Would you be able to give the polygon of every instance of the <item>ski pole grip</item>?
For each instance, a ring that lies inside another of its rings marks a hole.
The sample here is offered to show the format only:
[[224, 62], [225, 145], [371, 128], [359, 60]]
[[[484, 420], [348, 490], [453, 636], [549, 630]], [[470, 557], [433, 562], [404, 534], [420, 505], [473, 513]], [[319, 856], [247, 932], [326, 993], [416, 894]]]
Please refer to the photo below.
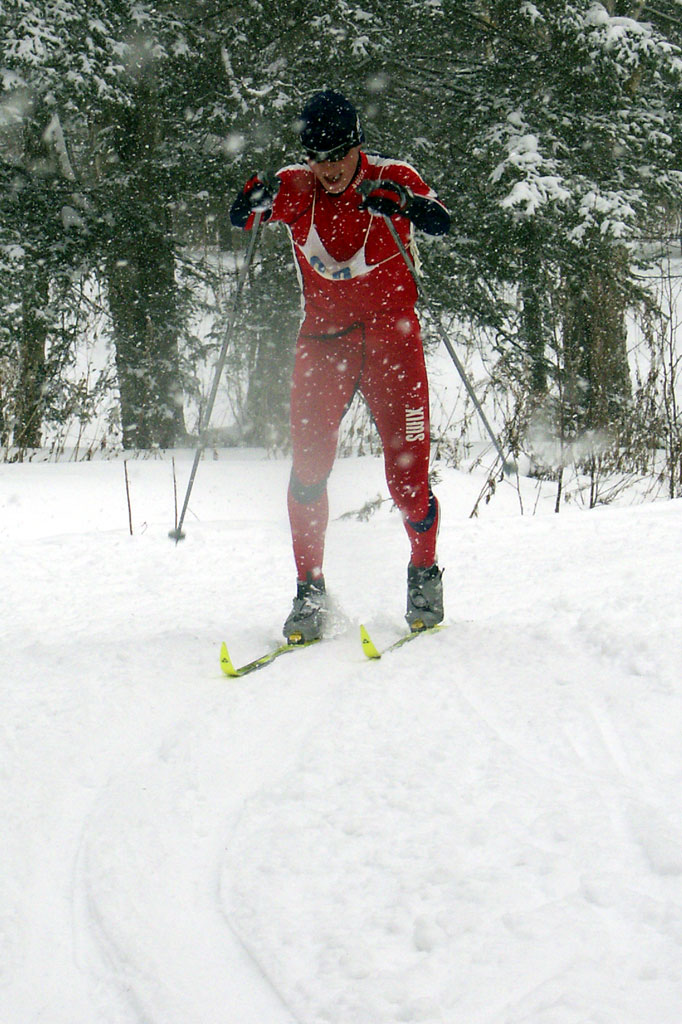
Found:
[[400, 183], [387, 179], [362, 179], [357, 188], [365, 201], [372, 192], [380, 191], [384, 191], [394, 192], [399, 197], [398, 202], [402, 210], [406, 210], [412, 197], [409, 189]]

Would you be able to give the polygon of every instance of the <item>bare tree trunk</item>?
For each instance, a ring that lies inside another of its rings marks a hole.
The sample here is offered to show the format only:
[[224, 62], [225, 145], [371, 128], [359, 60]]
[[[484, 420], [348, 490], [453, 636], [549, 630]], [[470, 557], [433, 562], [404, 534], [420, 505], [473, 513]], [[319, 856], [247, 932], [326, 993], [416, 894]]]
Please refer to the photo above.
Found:
[[39, 268], [33, 269], [25, 268], [22, 282], [22, 313], [18, 331], [19, 372], [15, 404], [15, 419], [13, 433], [14, 445], [21, 449], [40, 447], [42, 439], [42, 414], [44, 389], [46, 378], [46, 343], [49, 328], [46, 313], [49, 295], [49, 279], [47, 273]]
[[[46, 345], [50, 327], [48, 309], [50, 279], [44, 261], [40, 259], [40, 247], [26, 258], [19, 284], [21, 295], [21, 314], [17, 328], [18, 369], [14, 408], [13, 442], [19, 449], [40, 447], [42, 440], [43, 399], [46, 380]], [[34, 116], [26, 121], [23, 131], [23, 155], [25, 167], [37, 181], [54, 177], [57, 169], [53, 152], [45, 138], [45, 112], [34, 112]], [[29, 193], [30, 203], [35, 194]]]
[[114, 221], [106, 266], [109, 304], [112, 317], [124, 448], [173, 447], [186, 438], [179, 347], [182, 325], [175, 271], [174, 248], [171, 224], [162, 189], [153, 172], [156, 133], [153, 101], [149, 90], [143, 81], [138, 88], [138, 107], [119, 111], [115, 134], [118, 160], [129, 170], [117, 204], [112, 208]]
[[522, 303], [522, 326], [523, 336], [530, 363], [530, 381], [531, 403], [541, 401], [547, 393], [546, 330], [546, 288], [543, 278], [541, 255], [538, 250], [532, 227], [528, 226], [524, 243], [523, 275], [520, 284]]
[[150, 207], [146, 205], [144, 222], [136, 231], [134, 222], [129, 224], [130, 230], [120, 230], [114, 240], [115, 254], [108, 260], [107, 269], [109, 305], [113, 323], [124, 448], [173, 447], [185, 437], [178, 339], [179, 333], [173, 251], [169, 235], [150, 222]]
[[607, 430], [619, 424], [631, 400], [632, 394], [627, 354], [627, 336], [625, 320], [625, 295], [619, 283], [619, 258], [617, 253], [610, 253], [607, 257], [595, 258], [582, 277], [568, 282], [564, 297], [563, 335], [566, 360], [574, 375], [575, 425], [578, 430]]

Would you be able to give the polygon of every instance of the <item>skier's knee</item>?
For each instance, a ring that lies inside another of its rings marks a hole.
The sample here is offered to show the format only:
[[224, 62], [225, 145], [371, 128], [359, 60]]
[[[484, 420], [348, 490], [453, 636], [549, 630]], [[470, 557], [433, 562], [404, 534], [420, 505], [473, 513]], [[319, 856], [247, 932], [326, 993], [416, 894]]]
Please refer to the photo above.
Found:
[[438, 513], [438, 502], [433, 492], [429, 489], [429, 504], [426, 516], [422, 520], [414, 521], [406, 518], [407, 523], [415, 532], [424, 533], [431, 529], [436, 521]]
[[316, 483], [309, 485], [303, 484], [296, 476], [292, 469], [289, 485], [289, 491], [293, 499], [300, 504], [309, 505], [313, 504], [323, 496], [326, 490], [328, 476], [326, 476]]

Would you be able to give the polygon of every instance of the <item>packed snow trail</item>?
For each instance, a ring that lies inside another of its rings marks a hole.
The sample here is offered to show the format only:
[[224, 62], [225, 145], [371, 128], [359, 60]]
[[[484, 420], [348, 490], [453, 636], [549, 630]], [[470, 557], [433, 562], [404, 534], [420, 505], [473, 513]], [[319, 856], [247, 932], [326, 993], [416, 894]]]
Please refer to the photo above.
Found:
[[[365, 661], [356, 630], [361, 620], [381, 647], [402, 633], [406, 541], [388, 502], [371, 520], [330, 523], [327, 581], [342, 612], [338, 637], [237, 681], [225, 680], [218, 666], [218, 642], [227, 639], [236, 662], [246, 661], [276, 640], [291, 599], [291, 565], [284, 499], [288, 465], [245, 452], [202, 464], [183, 544], [169, 543], [170, 469], [162, 460], [129, 464], [135, 536], [129, 537], [120, 464], [0, 466], [0, 500], [5, 546], [0, 564], [2, 675], [0, 890], [0, 995], [7, 1024], [264, 1024], [460, 1024], [678, 1024], [682, 993], [682, 826], [681, 822], [682, 502], [547, 515], [553, 496], [541, 497], [538, 516], [520, 516], [516, 492], [506, 483], [476, 521], [467, 519], [482, 478], [445, 470], [438, 489], [445, 511], [439, 551], [445, 575], [448, 627], [374, 663]], [[332, 476], [332, 516], [360, 506], [384, 487], [378, 459], [341, 461]], [[525, 508], [533, 508], [535, 483], [523, 481]]]
[[679, 1021], [682, 847], [678, 738], [659, 723], [669, 713], [680, 726], [680, 698], [665, 680], [625, 674], [613, 679], [611, 659], [575, 644], [570, 648], [543, 636], [542, 648], [519, 650], [516, 631], [464, 625], [454, 640], [451, 629], [429, 640], [428, 672], [418, 649], [401, 652], [401, 673], [350, 679], [325, 727], [309, 740], [298, 761], [276, 785], [248, 803], [226, 856], [224, 894], [229, 916], [301, 1020], [363, 1023], [403, 1021], [509, 1024], [536, 1021], [646, 1024]]
[[211, 700], [179, 722], [138, 763], [116, 777], [101, 795], [84, 828], [80, 862], [80, 885], [83, 895], [81, 923], [85, 931], [94, 924], [100, 953], [115, 977], [126, 981], [125, 988], [142, 1021], [178, 1024], [189, 1021], [226, 1024], [285, 1024], [293, 1020], [265, 975], [237, 943], [221, 912], [219, 894], [220, 870], [225, 847], [230, 841], [231, 825], [245, 800], [281, 774], [316, 718], [320, 689], [313, 680], [298, 687], [295, 703], [287, 687], [268, 690], [268, 715], [264, 717], [261, 696], [248, 691], [229, 693], [220, 681]]

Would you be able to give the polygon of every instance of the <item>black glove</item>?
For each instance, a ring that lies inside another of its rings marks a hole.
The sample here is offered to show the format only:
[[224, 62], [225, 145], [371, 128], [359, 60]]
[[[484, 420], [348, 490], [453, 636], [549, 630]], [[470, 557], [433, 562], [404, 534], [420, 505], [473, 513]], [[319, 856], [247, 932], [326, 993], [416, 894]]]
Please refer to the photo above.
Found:
[[264, 214], [263, 220], [269, 219], [275, 195], [279, 187], [279, 182], [275, 175], [264, 172], [257, 172], [247, 181], [242, 191], [237, 197], [232, 205], [230, 212], [230, 220], [233, 226], [244, 228], [252, 213], [260, 211]]
[[399, 214], [407, 217], [420, 230], [431, 235], [442, 235], [448, 232], [450, 225], [450, 215], [439, 200], [416, 195], [407, 187], [399, 183], [388, 180], [370, 180], [364, 179], [357, 187], [364, 199], [359, 208], [368, 210], [372, 213], [390, 217]]
[[371, 213], [391, 217], [399, 214], [409, 216], [411, 201], [413, 197], [411, 190], [399, 183], [387, 180], [378, 180], [376, 181], [362, 181], [360, 190], [364, 197], [359, 209], [367, 210]]

